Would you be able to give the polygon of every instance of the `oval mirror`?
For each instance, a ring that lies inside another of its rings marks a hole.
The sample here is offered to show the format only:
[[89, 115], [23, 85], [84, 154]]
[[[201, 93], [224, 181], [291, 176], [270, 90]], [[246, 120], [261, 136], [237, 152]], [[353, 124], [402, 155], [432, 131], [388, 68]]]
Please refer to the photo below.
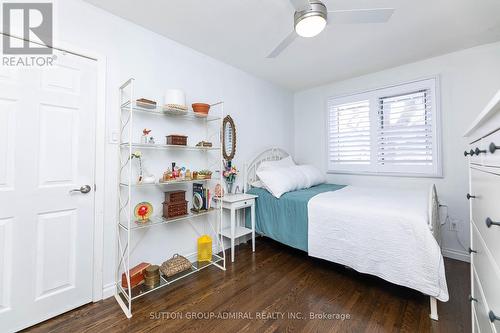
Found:
[[236, 130], [234, 122], [232, 118], [228, 115], [223, 119], [222, 130], [223, 156], [225, 160], [230, 161], [234, 158], [236, 146]]

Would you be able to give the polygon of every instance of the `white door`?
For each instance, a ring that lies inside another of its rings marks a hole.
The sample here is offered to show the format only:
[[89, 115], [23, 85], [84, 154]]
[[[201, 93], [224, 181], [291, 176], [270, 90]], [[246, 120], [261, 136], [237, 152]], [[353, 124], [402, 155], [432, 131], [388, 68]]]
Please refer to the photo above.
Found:
[[[94, 182], [96, 89], [97, 67], [96, 62], [82, 57], [55, 51], [57, 58], [53, 66], [44, 68], [0, 67], [0, 332], [8, 332], [24, 328], [89, 302], [92, 298], [93, 264]], [[91, 186], [89, 193], [70, 192], [85, 185]]]

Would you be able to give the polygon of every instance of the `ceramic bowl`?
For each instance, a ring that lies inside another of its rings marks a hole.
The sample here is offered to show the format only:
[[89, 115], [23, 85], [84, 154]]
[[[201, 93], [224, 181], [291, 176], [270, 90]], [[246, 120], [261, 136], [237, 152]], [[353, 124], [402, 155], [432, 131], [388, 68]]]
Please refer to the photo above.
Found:
[[196, 103], [192, 104], [193, 111], [196, 113], [205, 114], [205, 115], [208, 114], [210, 107], [210, 105], [205, 103]]

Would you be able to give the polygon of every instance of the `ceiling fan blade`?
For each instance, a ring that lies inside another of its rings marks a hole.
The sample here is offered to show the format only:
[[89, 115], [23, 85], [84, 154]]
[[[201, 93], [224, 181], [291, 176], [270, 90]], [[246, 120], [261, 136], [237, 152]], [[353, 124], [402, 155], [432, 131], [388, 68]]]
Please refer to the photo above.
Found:
[[297, 12], [303, 11], [310, 8], [311, 7], [309, 1], [310, 0], [289, 0]]
[[328, 23], [343, 24], [351, 24], [374, 23], [383, 23], [388, 21], [391, 17], [394, 12], [394, 8], [381, 8], [377, 9], [364, 9], [348, 10], [344, 10], [328, 11]]
[[297, 35], [295, 31], [292, 31], [284, 40], [280, 42], [280, 44], [266, 57], [269, 58], [275, 58], [296, 39]]

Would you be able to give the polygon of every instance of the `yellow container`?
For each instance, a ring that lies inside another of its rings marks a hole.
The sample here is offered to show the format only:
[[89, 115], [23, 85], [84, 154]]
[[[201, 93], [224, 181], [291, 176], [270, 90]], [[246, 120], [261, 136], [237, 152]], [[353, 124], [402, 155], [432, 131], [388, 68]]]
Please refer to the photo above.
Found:
[[211, 261], [212, 257], [212, 240], [210, 236], [206, 235], [201, 235], [203, 236], [199, 237], [197, 242], [198, 248], [198, 261], [200, 262], [207, 261]]

